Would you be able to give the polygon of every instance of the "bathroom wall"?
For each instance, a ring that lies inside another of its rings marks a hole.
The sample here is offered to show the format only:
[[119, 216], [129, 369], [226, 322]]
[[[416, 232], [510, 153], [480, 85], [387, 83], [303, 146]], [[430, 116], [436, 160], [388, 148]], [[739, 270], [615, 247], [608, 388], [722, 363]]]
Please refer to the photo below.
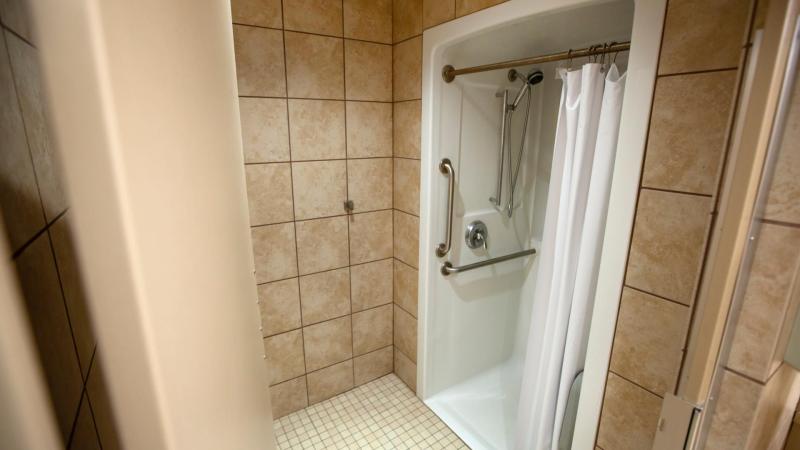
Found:
[[[393, 281], [392, 114], [392, 0], [232, 0], [232, 14], [247, 189], [265, 351], [269, 369], [273, 414], [276, 419], [393, 371]], [[343, 204], [350, 198], [354, 207], [350, 213]]]
[[28, 19], [28, 3], [24, 0], [0, 1], [0, 19], [2, 26], [0, 41], [0, 107], [3, 119], [0, 123], [0, 206], [6, 226], [8, 239], [12, 253], [1, 257], [12, 259], [15, 265], [52, 403], [54, 413], [65, 448], [86, 449], [114, 449], [119, 447], [111, 410], [100, 366], [96, 340], [91, 328], [71, 232], [69, 205], [60, 176], [55, 146], [50, 136], [40, 77], [36, 40]]

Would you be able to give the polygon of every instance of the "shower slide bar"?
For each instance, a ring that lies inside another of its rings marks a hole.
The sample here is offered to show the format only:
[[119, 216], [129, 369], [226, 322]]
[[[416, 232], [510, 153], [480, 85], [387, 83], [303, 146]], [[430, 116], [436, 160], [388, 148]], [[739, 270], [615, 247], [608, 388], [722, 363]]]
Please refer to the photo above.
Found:
[[522, 257], [535, 254], [537, 250], [533, 249], [528, 249], [505, 255], [474, 263], [461, 266], [453, 266], [451, 262], [447, 261], [444, 262], [441, 267], [441, 272], [443, 276], [448, 276], [455, 273], [465, 272], [471, 270]]
[[544, 55], [476, 66], [457, 69], [450, 65], [444, 66], [442, 70], [442, 76], [445, 82], [450, 83], [459, 75], [469, 74], [487, 71], [551, 62], [583, 57], [622, 52], [630, 50], [630, 41], [627, 42], [596, 45], [586, 48]]

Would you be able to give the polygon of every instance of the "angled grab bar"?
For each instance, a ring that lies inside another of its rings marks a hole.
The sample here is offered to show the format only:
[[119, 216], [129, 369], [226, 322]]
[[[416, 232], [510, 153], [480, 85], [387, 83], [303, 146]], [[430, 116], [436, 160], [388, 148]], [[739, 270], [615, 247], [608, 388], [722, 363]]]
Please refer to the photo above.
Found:
[[441, 269], [442, 276], [448, 276], [451, 274], [463, 272], [498, 263], [534, 254], [536, 253], [536, 249], [528, 249], [506, 255], [474, 263], [461, 266], [453, 266], [451, 262], [447, 261], [442, 264]]
[[435, 252], [438, 257], [443, 257], [450, 251], [452, 240], [452, 222], [454, 203], [455, 179], [455, 172], [451, 162], [448, 158], [443, 158], [439, 165], [439, 169], [441, 173], [448, 177], [448, 191], [445, 240], [437, 246]]

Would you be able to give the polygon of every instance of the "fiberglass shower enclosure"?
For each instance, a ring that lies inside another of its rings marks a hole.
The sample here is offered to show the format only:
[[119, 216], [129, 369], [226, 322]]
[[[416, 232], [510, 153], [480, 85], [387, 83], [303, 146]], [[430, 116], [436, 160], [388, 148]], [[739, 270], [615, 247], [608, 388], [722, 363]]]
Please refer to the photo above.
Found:
[[[515, 441], [522, 427], [536, 430], [539, 412], [525, 413], [523, 402], [536, 403], [529, 395], [521, 400], [523, 384], [537, 384], [537, 380], [523, 379], [530, 330], [544, 330], [547, 306], [533, 302], [540, 256], [533, 252], [541, 247], [562, 84], [555, 74], [571, 62], [552, 62], [534, 66], [515, 67], [522, 76], [541, 70], [543, 80], [531, 87], [530, 117], [525, 121], [526, 98], [522, 99], [516, 112], [508, 117], [505, 151], [512, 154], [499, 157], [504, 98], [510, 104], [524, 83], [509, 79], [508, 69], [459, 76], [449, 84], [441, 79], [442, 67], [449, 65], [459, 68], [583, 48], [598, 44], [632, 41], [634, 18], [634, 1], [513, 1], [426, 31], [423, 77], [423, 156], [420, 253], [420, 330], [418, 384], [421, 398], [472, 448], [528, 448]], [[511, 190], [509, 163], [513, 169], [519, 156], [520, 166], [511, 215], [505, 207]], [[523, 256], [457, 273], [451, 269], [521, 252]], [[478, 220], [486, 225], [481, 237], [470, 247], [465, 236]], [[448, 176], [453, 177], [451, 222], [448, 228]], [[628, 54], [619, 54], [616, 62], [622, 72], [626, 70]], [[452, 229], [452, 247], [443, 255], [447, 229]], [[544, 334], [538, 341], [541, 346], [553, 345]], [[650, 109], [648, 99], [637, 108]], [[448, 159], [453, 171], [440, 163]], [[501, 201], [492, 198], [502, 189]], [[641, 72], [645, 77], [654, 74], [654, 70]], [[643, 94], [653, 85], [644, 83]], [[587, 59], [575, 60], [577, 68]], [[505, 178], [499, 187], [499, 173]], [[652, 32], [660, 34], [660, 24]], [[507, 167], [499, 169], [501, 159]]]

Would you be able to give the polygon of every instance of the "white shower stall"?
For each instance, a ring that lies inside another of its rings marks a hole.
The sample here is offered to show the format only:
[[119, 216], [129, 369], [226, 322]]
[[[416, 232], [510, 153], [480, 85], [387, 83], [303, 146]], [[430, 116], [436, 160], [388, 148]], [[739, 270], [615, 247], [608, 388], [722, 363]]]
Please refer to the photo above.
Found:
[[[663, 0], [640, 7], [631, 0], [601, 1], [514, 0], [424, 32], [423, 69], [422, 175], [420, 250], [420, 300], [418, 384], [420, 397], [472, 448], [549, 448], [555, 413], [553, 405], [561, 368], [563, 346], [551, 331], [558, 320], [564, 329], [570, 317], [557, 314], [553, 304], [535, 296], [544, 234], [562, 87], [558, 74], [588, 62], [583, 58], [514, 68], [523, 75], [539, 69], [544, 79], [531, 87], [530, 116], [526, 123], [522, 106], [511, 116], [506, 145], [512, 156], [500, 170], [500, 145], [503, 116], [503, 92], [513, 99], [523, 83], [510, 79], [508, 69], [462, 75], [447, 83], [442, 76], [444, 66], [459, 68], [567, 51], [612, 42], [632, 42], [631, 52], [610, 53], [601, 61], [610, 65], [614, 56], [621, 72], [630, 71], [622, 114], [622, 126], [614, 178], [627, 175], [625, 182], [612, 188], [611, 210], [623, 226], [606, 231], [605, 243], [624, 244], [629, 235], [635, 198], [630, 193], [638, 182], [655, 67], [664, 4]], [[597, 321], [596, 344], [601, 346], [595, 361], [587, 361], [587, 384], [602, 393], [610, 344], [609, 325], [612, 332], [618, 297], [589, 309], [590, 322]], [[538, 252], [461, 272], [445, 274], [445, 267], [461, 267], [531, 249]], [[486, 245], [469, 248], [464, 232], [478, 220], [486, 225]], [[509, 162], [520, 156], [519, 173], [510, 218], [505, 204], [511, 190]], [[440, 163], [449, 159], [453, 172], [452, 221], [448, 220], [448, 177]], [[434, 251], [451, 229], [453, 245], [444, 257]], [[503, 204], [497, 208], [490, 199], [496, 196], [501, 173]], [[611, 270], [620, 265], [612, 251], [603, 261]], [[614, 285], [614, 277], [598, 281], [598, 291]], [[597, 405], [588, 409], [599, 415], [597, 395], [586, 396]], [[572, 403], [569, 414], [574, 417], [577, 403]], [[579, 420], [592, 421], [591, 413]]]

